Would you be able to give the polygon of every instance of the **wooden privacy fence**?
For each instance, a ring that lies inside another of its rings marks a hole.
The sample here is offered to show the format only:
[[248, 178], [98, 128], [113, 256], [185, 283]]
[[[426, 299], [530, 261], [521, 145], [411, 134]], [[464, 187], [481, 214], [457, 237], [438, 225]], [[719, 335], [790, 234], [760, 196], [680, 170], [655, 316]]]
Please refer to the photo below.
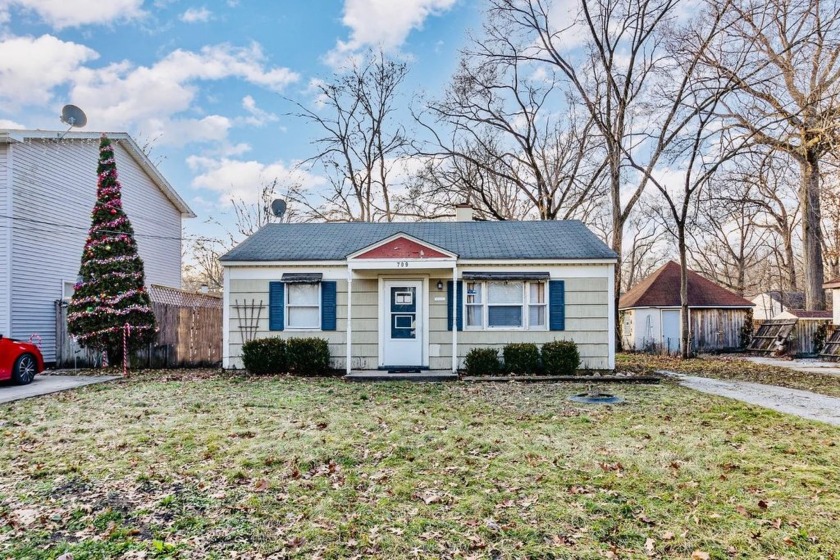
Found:
[[[220, 364], [222, 341], [222, 297], [187, 292], [173, 288], [154, 285], [149, 288], [153, 311], [157, 320], [158, 332], [154, 343], [136, 352], [130, 359], [131, 367], [153, 367], [157, 368], [211, 366]], [[96, 367], [101, 365], [101, 354], [80, 348], [67, 331], [67, 301], [56, 301], [56, 367]]]
[[820, 357], [827, 360], [835, 361], [840, 360], [840, 326], [835, 326], [835, 330], [829, 336], [820, 354]]
[[747, 350], [751, 352], [772, 353], [775, 349], [774, 341], [781, 336], [786, 342], [785, 353], [791, 356], [812, 356], [818, 352], [814, 344], [814, 338], [817, 330], [824, 326], [830, 326], [831, 322], [829, 319], [815, 319], [779, 319], [764, 321], [752, 338]]

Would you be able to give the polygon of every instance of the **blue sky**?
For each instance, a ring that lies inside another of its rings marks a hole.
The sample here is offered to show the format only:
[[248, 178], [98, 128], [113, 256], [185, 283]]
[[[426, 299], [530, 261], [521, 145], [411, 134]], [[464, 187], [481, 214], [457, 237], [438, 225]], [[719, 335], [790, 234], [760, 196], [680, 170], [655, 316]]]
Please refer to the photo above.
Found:
[[186, 224], [188, 233], [214, 234], [214, 227], [204, 223], [209, 217], [230, 224], [229, 197], [255, 198], [263, 182], [292, 176], [315, 189], [320, 178], [293, 170], [296, 162], [314, 153], [310, 142], [316, 130], [285, 113], [294, 110], [284, 96], [308, 105], [314, 103], [312, 80], [329, 79], [341, 62], [372, 45], [409, 62], [410, 71], [404, 90], [406, 107], [413, 94], [439, 95], [454, 69], [469, 30], [481, 26], [479, 3], [472, 0], [287, 0], [283, 1], [221, 0], [202, 2], [181, 0], [0, 0], [0, 128], [63, 129], [57, 117], [63, 105], [72, 102], [85, 110], [89, 119], [86, 131], [128, 131], [141, 145], [153, 140], [152, 159], [199, 216]]

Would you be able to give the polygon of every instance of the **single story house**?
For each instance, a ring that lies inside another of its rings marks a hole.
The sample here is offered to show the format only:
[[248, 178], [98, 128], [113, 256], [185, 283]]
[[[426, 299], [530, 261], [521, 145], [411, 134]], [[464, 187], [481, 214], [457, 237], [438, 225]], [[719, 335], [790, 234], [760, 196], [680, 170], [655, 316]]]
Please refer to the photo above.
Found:
[[241, 368], [242, 343], [256, 337], [320, 336], [329, 342], [334, 367], [345, 370], [459, 370], [469, 349], [480, 347], [501, 348], [509, 342], [544, 342], [567, 338], [577, 343], [584, 368], [614, 369], [614, 266], [617, 256], [580, 221], [479, 222], [465, 221], [450, 222], [269, 224], [221, 258], [224, 269], [223, 368]]
[[792, 309], [802, 309], [805, 305], [805, 296], [804, 292], [798, 291], [789, 291], [771, 290], [746, 297], [755, 305], [753, 312], [754, 321], [762, 321], [771, 319], [780, 313]]
[[[680, 281], [680, 265], [673, 261], [669, 261], [620, 297], [619, 310], [621, 319], [623, 347], [630, 350], [657, 350], [673, 353], [679, 352], [682, 336]], [[688, 275], [689, 326], [693, 352], [723, 351], [737, 349], [742, 346], [742, 330], [751, 320], [752, 302], [718, 285], [690, 269]]]

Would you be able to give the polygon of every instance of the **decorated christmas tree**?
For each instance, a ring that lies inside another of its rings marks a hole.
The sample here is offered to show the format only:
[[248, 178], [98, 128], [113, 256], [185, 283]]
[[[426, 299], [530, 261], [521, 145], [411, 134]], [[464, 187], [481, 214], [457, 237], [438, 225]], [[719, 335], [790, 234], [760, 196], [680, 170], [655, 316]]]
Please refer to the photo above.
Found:
[[138, 254], [132, 226], [122, 207], [121, 191], [111, 142], [104, 134], [101, 139], [98, 172], [97, 199], [92, 212], [92, 222], [82, 255], [78, 281], [68, 309], [68, 330], [83, 347], [106, 352], [111, 363], [120, 363], [124, 348], [131, 352], [154, 340], [156, 324], [148, 293], [144, 286], [145, 277], [143, 261]]

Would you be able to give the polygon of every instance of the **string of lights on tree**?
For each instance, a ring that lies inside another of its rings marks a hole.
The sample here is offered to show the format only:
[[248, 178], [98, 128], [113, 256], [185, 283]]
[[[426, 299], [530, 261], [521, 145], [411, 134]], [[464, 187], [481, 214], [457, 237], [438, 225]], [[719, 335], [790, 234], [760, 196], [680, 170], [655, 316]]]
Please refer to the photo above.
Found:
[[111, 141], [103, 134], [100, 143], [100, 151], [98, 167], [97, 199], [91, 215], [91, 224], [82, 255], [78, 281], [68, 309], [68, 328], [83, 347], [105, 351], [113, 361], [125, 351], [134, 351], [154, 340], [156, 325], [149, 295], [144, 286], [145, 275], [143, 262], [138, 254], [132, 226], [122, 207], [121, 189]]

